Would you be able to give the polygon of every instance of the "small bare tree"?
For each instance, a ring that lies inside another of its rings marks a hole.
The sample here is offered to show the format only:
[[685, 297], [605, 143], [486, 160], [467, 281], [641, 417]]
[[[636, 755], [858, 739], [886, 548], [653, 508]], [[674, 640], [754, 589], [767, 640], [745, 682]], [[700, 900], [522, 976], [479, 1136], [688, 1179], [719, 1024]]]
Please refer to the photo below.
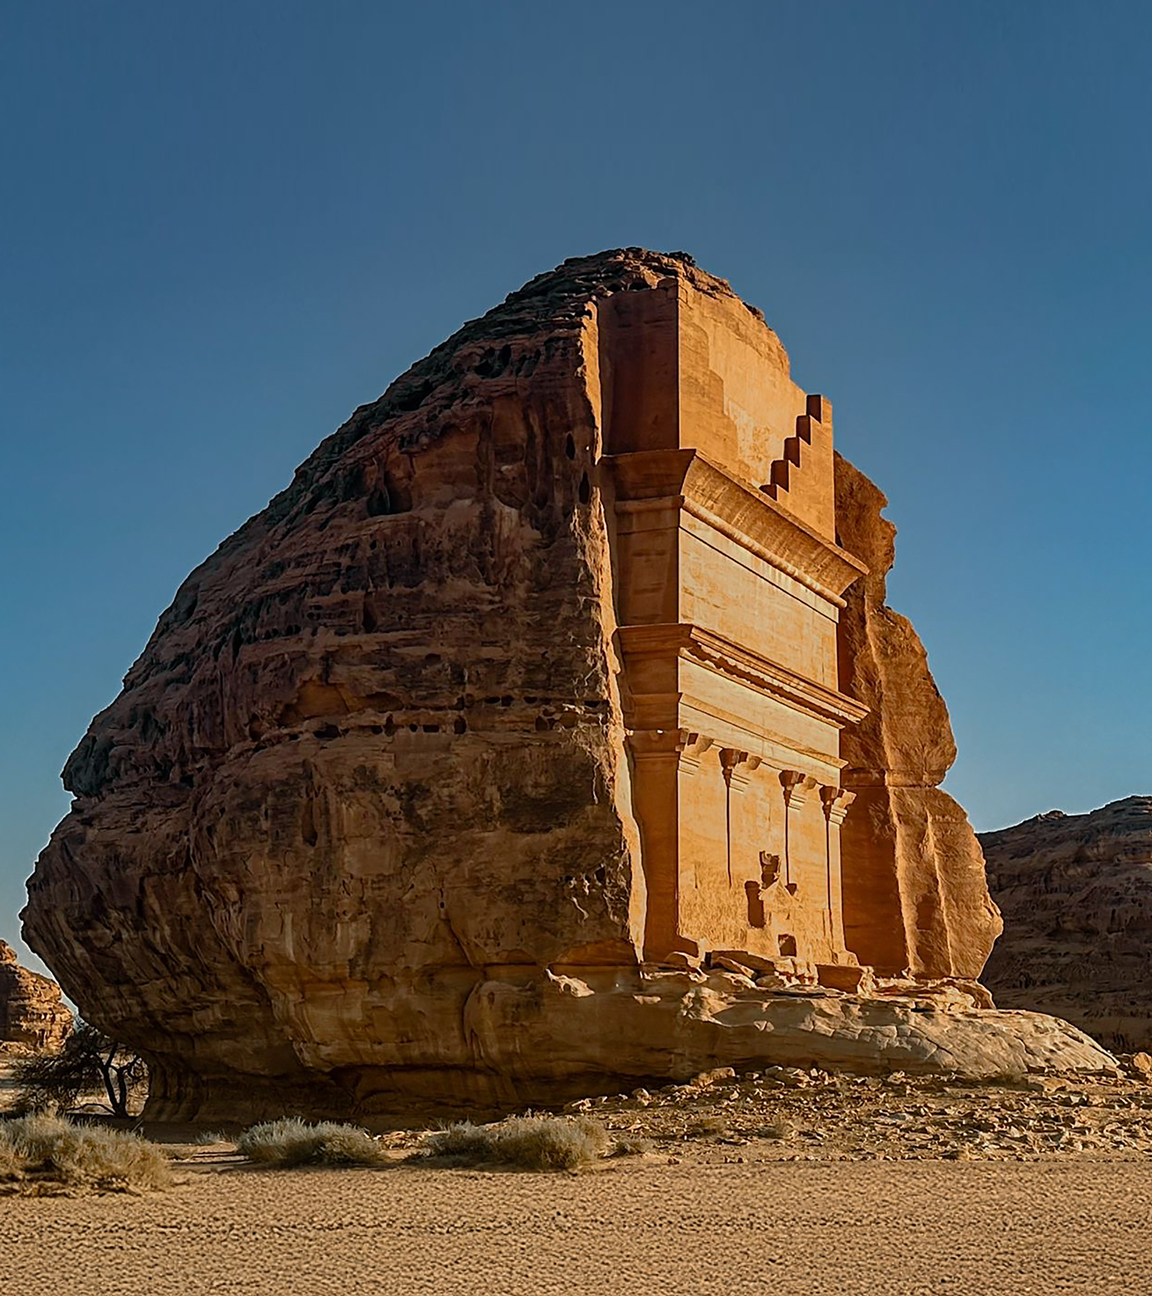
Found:
[[59, 1052], [24, 1058], [15, 1065], [13, 1077], [17, 1083], [16, 1111], [53, 1110], [59, 1114], [74, 1106], [83, 1094], [103, 1089], [112, 1115], [129, 1116], [129, 1104], [147, 1086], [147, 1066], [138, 1055], [111, 1040], [91, 1024], [80, 1021]]

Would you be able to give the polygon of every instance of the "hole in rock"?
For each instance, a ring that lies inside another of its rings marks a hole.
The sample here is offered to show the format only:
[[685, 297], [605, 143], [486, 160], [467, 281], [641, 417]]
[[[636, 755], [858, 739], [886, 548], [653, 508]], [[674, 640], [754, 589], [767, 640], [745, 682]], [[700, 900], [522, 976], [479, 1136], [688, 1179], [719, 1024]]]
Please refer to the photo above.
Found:
[[760, 886], [753, 880], [749, 880], [745, 884], [748, 912], [748, 922], [751, 927], [758, 928], [764, 928], [766, 919], [765, 910], [760, 893]]
[[412, 501], [410, 490], [390, 473], [383, 471], [376, 486], [367, 496], [366, 507], [368, 515], [372, 517], [389, 516], [411, 511]]

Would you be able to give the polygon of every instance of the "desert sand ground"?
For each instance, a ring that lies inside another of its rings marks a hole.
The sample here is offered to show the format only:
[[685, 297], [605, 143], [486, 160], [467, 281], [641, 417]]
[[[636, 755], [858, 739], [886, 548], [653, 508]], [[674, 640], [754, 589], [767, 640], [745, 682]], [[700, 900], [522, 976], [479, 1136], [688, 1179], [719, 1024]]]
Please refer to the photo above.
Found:
[[1141, 1294], [1152, 1292], [1148, 1165], [1144, 1162], [792, 1162], [656, 1165], [638, 1159], [577, 1176], [428, 1169], [198, 1172], [173, 1193], [142, 1198], [11, 1199], [0, 1202], [0, 1290], [7, 1296], [186, 1296], [222, 1292], [350, 1296], [357, 1293], [428, 1293], [437, 1296], [540, 1296], [607, 1293], [734, 1296], [760, 1292], [781, 1296], [878, 1296], [1088, 1293]]
[[757, 1076], [716, 1075], [712, 1080], [580, 1103], [638, 1151], [572, 1175], [432, 1167], [410, 1160], [424, 1132], [399, 1128], [382, 1139], [395, 1161], [383, 1170], [257, 1170], [242, 1160], [228, 1140], [196, 1147], [193, 1127], [151, 1127], [144, 1132], [170, 1146], [180, 1181], [174, 1191], [141, 1197], [0, 1197], [0, 1296], [190, 1296], [218, 1292], [356, 1296], [360, 1293], [510, 1296], [570, 1294], [840, 1296], [1152, 1295], [1152, 1085], [1132, 1079], [1060, 1080], [982, 1087], [933, 1080], [867, 1079], [774, 1069]]

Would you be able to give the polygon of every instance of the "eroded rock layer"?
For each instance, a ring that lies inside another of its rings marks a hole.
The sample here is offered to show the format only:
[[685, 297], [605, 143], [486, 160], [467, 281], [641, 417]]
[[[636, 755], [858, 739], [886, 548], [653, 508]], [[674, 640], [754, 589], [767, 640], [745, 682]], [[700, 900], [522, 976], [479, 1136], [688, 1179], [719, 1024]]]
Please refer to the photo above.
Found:
[[58, 1050], [72, 1030], [72, 1014], [62, 1001], [60, 989], [53, 981], [20, 965], [15, 952], [6, 942], [0, 940], [0, 1050], [14, 1053]]
[[[114, 703], [94, 720], [63, 775], [76, 798], [30, 880], [25, 934], [90, 1020], [150, 1059], [152, 1116], [281, 1111], [369, 1115], [416, 1103], [485, 1106], [537, 1101], [772, 1050], [871, 1065], [993, 1067], [983, 1045], [961, 1066], [914, 1008], [836, 998], [902, 974], [968, 1010], [984, 993], [972, 985], [996, 930], [977, 847], [960, 809], [935, 788], [953, 754], [946, 716], [911, 628], [882, 605], [892, 540], [875, 487], [833, 455], [830, 405], [793, 384], [783, 348], [759, 315], [686, 257], [627, 250], [564, 263], [451, 337], [318, 447], [287, 488], [184, 581]], [[1039, 1048], [1020, 1042], [1023, 1020], [977, 1015], [978, 1031], [1039, 1064], [1096, 1065], [1100, 1055], [1084, 1042]], [[806, 1022], [773, 989], [801, 985], [833, 1005]], [[867, 720], [841, 787], [840, 736], [870, 708]]]
[[1056, 1013], [1074, 1023], [1111, 1048], [1129, 1052], [1152, 1050], [1152, 819], [1152, 797], [1128, 797], [1087, 814], [1070, 815], [1054, 810], [1009, 828], [979, 835], [988, 863], [989, 884], [1005, 917], [1005, 930], [989, 960], [984, 977], [1001, 1006]]

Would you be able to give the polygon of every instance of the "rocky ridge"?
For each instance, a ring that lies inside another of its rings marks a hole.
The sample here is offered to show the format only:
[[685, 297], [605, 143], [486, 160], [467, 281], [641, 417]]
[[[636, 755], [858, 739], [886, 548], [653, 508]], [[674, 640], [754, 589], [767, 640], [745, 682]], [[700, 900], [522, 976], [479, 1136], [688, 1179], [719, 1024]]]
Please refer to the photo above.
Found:
[[979, 834], [988, 865], [988, 883], [1005, 917], [1005, 929], [985, 968], [984, 980], [1001, 1006], [1055, 1013], [1080, 1027], [1110, 1048], [1128, 1052], [1152, 1048], [1152, 856], [1152, 797], [1132, 796], [1079, 816], [1051, 811], [1004, 830]]

